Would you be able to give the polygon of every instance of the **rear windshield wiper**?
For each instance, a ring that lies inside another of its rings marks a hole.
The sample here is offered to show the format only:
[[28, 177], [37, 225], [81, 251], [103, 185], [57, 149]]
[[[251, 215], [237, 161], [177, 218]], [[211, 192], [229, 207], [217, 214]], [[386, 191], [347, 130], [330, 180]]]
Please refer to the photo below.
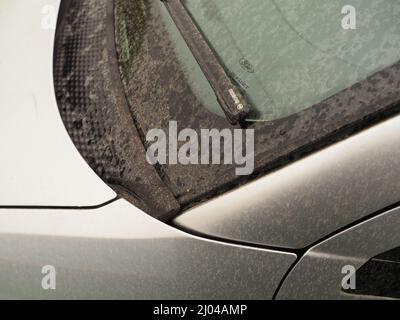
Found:
[[176, 26], [183, 37], [205, 76], [210, 84], [228, 120], [232, 124], [236, 124], [245, 119], [250, 114], [250, 107], [246, 100], [233, 83], [221, 65], [218, 59], [197, 27], [192, 18], [180, 0], [161, 0], [165, 5]]

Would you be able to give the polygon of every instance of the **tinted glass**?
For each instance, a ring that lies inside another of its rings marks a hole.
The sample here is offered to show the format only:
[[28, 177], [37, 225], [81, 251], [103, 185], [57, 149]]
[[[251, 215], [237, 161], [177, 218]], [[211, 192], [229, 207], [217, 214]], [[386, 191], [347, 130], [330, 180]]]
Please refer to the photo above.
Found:
[[[272, 120], [288, 116], [316, 104], [394, 63], [400, 59], [400, 1], [390, 0], [379, 0], [375, 1], [355, 0], [351, 2], [355, 12], [348, 8], [348, 1], [342, 0], [182, 0], [184, 4], [229, 73], [247, 94], [254, 110], [251, 118], [255, 120]], [[190, 58], [178, 49], [188, 72], [187, 76], [195, 86], [194, 90], [206, 101], [205, 105], [214, 112], [220, 114], [220, 108], [213, 100], [210, 89], [206, 95], [207, 84], [200, 81]], [[179, 47], [180, 40], [175, 36]]]

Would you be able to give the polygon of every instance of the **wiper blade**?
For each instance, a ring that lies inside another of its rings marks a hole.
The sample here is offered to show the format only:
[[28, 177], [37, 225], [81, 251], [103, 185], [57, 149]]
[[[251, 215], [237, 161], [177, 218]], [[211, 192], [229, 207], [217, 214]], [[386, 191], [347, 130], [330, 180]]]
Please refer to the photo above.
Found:
[[161, 0], [165, 5], [169, 13], [192, 53], [213, 90], [221, 107], [223, 110], [228, 120], [232, 124], [236, 124], [245, 119], [250, 114], [250, 107], [245, 98], [239, 91], [237, 87], [234, 85], [222, 66], [218, 59], [197, 27], [192, 18], [180, 0]]

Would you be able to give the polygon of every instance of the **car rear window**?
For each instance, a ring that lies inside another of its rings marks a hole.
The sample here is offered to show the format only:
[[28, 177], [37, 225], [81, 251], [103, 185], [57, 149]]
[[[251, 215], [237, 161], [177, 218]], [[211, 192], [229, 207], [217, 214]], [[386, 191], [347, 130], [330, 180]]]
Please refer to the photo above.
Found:
[[[348, 1], [338, 0], [209, 0], [182, 0], [185, 6], [233, 79], [246, 93], [253, 109], [249, 119], [268, 121], [285, 117], [310, 107], [398, 61], [400, 57], [400, 2], [388, 0], [371, 1], [357, 0], [351, 2], [352, 7], [347, 6]], [[218, 106], [214, 104], [207, 104], [212, 112], [220, 113]]]

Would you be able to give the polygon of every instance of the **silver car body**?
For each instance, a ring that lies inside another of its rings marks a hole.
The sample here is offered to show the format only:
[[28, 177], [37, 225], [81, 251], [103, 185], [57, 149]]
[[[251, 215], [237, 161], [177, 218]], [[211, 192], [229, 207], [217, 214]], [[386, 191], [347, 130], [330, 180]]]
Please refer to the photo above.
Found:
[[[60, 0], [3, 0], [0, 5], [0, 38], [3, 48], [0, 55], [0, 144], [2, 152], [0, 163], [0, 298], [74, 298], [208, 299], [335, 298], [363, 298], [344, 294], [340, 288], [341, 267], [346, 264], [359, 266], [377, 254], [400, 245], [400, 239], [394, 228], [399, 219], [398, 210], [373, 214], [398, 202], [400, 193], [399, 154], [400, 117], [393, 118], [242, 187], [185, 212], [170, 225], [158, 221], [122, 199], [95, 174], [80, 155], [70, 139], [61, 119], [54, 94], [52, 70], [56, 17], [51, 16], [53, 8], [56, 14], [60, 4]], [[42, 288], [42, 268], [48, 264], [57, 269], [57, 289], [47, 291]], [[304, 255], [298, 254], [295, 249], [308, 248]]]

